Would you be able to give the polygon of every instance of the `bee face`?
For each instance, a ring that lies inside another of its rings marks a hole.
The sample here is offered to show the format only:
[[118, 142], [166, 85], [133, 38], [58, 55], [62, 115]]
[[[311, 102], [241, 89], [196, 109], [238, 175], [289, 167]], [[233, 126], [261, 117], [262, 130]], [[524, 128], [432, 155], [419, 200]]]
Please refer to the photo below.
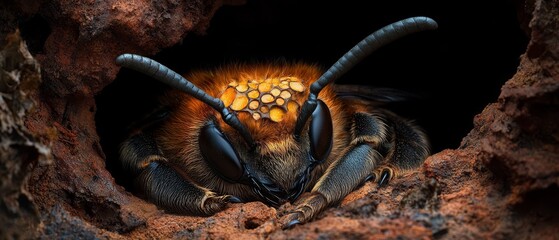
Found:
[[[218, 121], [219, 116], [214, 116], [217, 123], [212, 123], [201, 130], [200, 147], [204, 158], [221, 177], [232, 183], [241, 183], [251, 186], [254, 192], [263, 200], [272, 205], [277, 205], [282, 202], [296, 199], [308, 185], [311, 173], [316, 165], [328, 157], [332, 144], [332, 120], [327, 106], [323, 101], [305, 130], [308, 134], [294, 134], [299, 107], [304, 103], [308, 81], [301, 80], [305, 77], [314, 77], [319, 73], [316, 67], [294, 64], [281, 67], [265, 66], [267, 67], [251, 66], [234, 70], [223, 69], [212, 74], [212, 81], [220, 91], [220, 98], [228, 109], [238, 116], [241, 123], [246, 126], [254, 140], [254, 144], [247, 144], [235, 130], [222, 121]], [[199, 74], [195, 74], [189, 78], [198, 81]], [[208, 91], [215, 86], [209, 85]], [[276, 75], [280, 73], [288, 76]]]
[[254, 178], [255, 183], [251, 183], [254, 191], [265, 201], [272, 205], [296, 199], [302, 192], [308, 181], [308, 170], [311, 166], [311, 159], [308, 158], [308, 151], [304, 148], [300, 147], [300, 142], [291, 137], [282, 140], [262, 142], [253, 153], [248, 152], [246, 164], [249, 172]]

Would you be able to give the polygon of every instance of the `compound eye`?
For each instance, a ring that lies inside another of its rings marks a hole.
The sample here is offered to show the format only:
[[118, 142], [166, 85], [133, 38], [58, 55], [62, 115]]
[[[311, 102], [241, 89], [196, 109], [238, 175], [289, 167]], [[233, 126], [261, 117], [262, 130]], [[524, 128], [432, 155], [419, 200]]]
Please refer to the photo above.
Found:
[[199, 137], [199, 145], [202, 155], [208, 164], [225, 180], [229, 182], [236, 183], [243, 177], [244, 168], [236, 151], [227, 139], [225, 135], [219, 130], [215, 124], [211, 123], [202, 128]]
[[309, 134], [310, 139], [311, 153], [313, 157], [316, 161], [321, 162], [325, 160], [328, 156], [330, 152], [332, 147], [333, 137], [333, 129], [332, 120], [329, 109], [323, 101], [319, 100], [316, 108], [312, 114], [312, 118], [310, 123]]

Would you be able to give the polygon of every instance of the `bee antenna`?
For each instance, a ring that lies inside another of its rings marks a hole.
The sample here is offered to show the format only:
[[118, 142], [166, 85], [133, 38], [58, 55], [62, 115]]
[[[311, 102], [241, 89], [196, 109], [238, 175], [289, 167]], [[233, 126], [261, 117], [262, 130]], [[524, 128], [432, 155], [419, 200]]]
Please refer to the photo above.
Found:
[[357, 44], [345, 54], [335, 63], [317, 80], [311, 84], [310, 88], [309, 99], [304, 103], [296, 123], [295, 130], [297, 137], [301, 132], [308, 119], [315, 109], [317, 104], [317, 97], [322, 89], [345, 73], [367, 56], [377, 49], [406, 35], [426, 30], [431, 30], [435, 29], [439, 26], [433, 19], [426, 17], [412, 17], [392, 23], [372, 33]]
[[154, 60], [149, 58], [134, 54], [122, 54], [116, 58], [117, 65], [129, 68], [145, 74], [170, 86], [176, 89], [182, 90], [184, 92], [207, 104], [216, 110], [221, 113], [222, 117], [226, 123], [238, 131], [249, 144], [250, 145], [254, 144], [252, 137], [247, 129], [239, 120], [235, 114], [227, 110], [221, 100], [211, 96], [174, 71]]

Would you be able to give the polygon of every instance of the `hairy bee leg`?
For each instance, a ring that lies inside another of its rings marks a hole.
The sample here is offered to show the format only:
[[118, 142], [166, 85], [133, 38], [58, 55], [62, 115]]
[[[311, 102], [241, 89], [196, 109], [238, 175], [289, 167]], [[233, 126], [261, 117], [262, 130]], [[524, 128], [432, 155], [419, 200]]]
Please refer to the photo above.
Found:
[[353, 140], [343, 156], [330, 165], [325, 173], [311, 191], [310, 195], [302, 199], [293, 212], [286, 216], [283, 221], [286, 228], [309, 221], [322, 211], [326, 207], [340, 201], [348, 194], [367, 179], [383, 159], [382, 155], [377, 150], [378, 146], [385, 141], [387, 128], [381, 118], [375, 114], [363, 113], [355, 113], [352, 118], [352, 128], [351, 135]]
[[401, 175], [407, 171], [419, 168], [429, 154], [429, 144], [426, 136], [423, 131], [410, 122], [392, 113], [387, 112], [384, 115], [385, 120], [391, 127], [388, 132], [389, 133], [388, 140], [384, 142], [385, 148], [388, 149], [383, 164], [378, 167], [373, 174], [377, 178], [373, 181], [377, 182], [379, 187], [387, 185], [389, 181]]
[[187, 213], [201, 215], [211, 215], [224, 209], [229, 202], [240, 202], [240, 199], [232, 196], [219, 196], [212, 192], [196, 185], [188, 180], [188, 177], [176, 168], [163, 157], [153, 138], [141, 133], [131, 137], [121, 145], [120, 158], [123, 169], [134, 178], [135, 188], [149, 200], [164, 209], [172, 212], [181, 213]]
[[319, 181], [311, 191], [311, 193], [300, 201], [292, 212], [283, 219], [284, 227], [288, 228], [299, 223], [305, 223], [312, 219], [329, 205], [339, 202], [357, 186], [362, 183], [369, 173], [373, 171], [376, 165], [383, 157], [369, 144], [360, 144], [349, 149], [344, 156], [330, 166], [326, 173], [319, 180]]
[[287, 229], [291, 228], [296, 225], [301, 224], [313, 218], [313, 214], [321, 212], [324, 208], [328, 206], [327, 200], [324, 195], [318, 192], [313, 192], [303, 200], [303, 202], [298, 205], [297, 209], [290, 213], [284, 221], [283, 229]]

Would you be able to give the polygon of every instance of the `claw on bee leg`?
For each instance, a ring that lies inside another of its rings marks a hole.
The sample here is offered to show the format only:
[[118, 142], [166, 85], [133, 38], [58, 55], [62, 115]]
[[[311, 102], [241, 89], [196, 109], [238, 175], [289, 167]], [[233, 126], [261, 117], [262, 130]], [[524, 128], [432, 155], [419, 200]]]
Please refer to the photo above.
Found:
[[381, 170], [380, 171], [380, 176], [378, 180], [378, 186], [379, 188], [387, 185], [390, 180], [394, 177], [394, 170], [389, 167], [385, 167], [380, 169], [383, 169]]
[[228, 196], [227, 201], [231, 203], [241, 203], [243, 202], [242, 199], [239, 198], [235, 196]]
[[382, 171], [380, 179], [378, 183], [378, 187], [381, 187], [387, 184], [388, 184], [389, 178], [390, 180], [389, 174], [390, 176], [389, 171], [385, 170], [383, 170], [383, 173]]
[[228, 203], [240, 203], [243, 201], [239, 198], [231, 195], [215, 196], [214, 193], [206, 193], [210, 195], [207, 199], [202, 202], [202, 208], [205, 214], [208, 215], [212, 215], [218, 211], [220, 211], [224, 209]]
[[290, 229], [296, 226], [297, 225], [303, 224], [302, 223], [301, 221], [297, 219], [294, 219], [290, 221], [281, 228], [284, 230]]
[[283, 224], [283, 229], [290, 229], [296, 225], [305, 223], [316, 217], [317, 213], [321, 212], [328, 204], [326, 197], [322, 194], [318, 192], [314, 192], [305, 198], [300, 200], [298, 205], [296, 206], [294, 210], [280, 220]]
[[376, 174], [374, 173], [370, 173], [372, 174], [367, 175], [365, 178], [356, 188], [362, 187], [365, 184], [370, 181], [375, 182], [376, 178]]
[[364, 182], [372, 181], [374, 182], [377, 178], [375, 173], [373, 173], [369, 175], [364, 179]]
[[280, 221], [282, 225], [282, 229], [284, 230], [293, 228], [296, 224], [297, 225], [303, 224], [305, 216], [304, 217], [304, 212], [300, 210], [294, 210], [287, 215], [282, 218], [284, 219], [280, 220]]

